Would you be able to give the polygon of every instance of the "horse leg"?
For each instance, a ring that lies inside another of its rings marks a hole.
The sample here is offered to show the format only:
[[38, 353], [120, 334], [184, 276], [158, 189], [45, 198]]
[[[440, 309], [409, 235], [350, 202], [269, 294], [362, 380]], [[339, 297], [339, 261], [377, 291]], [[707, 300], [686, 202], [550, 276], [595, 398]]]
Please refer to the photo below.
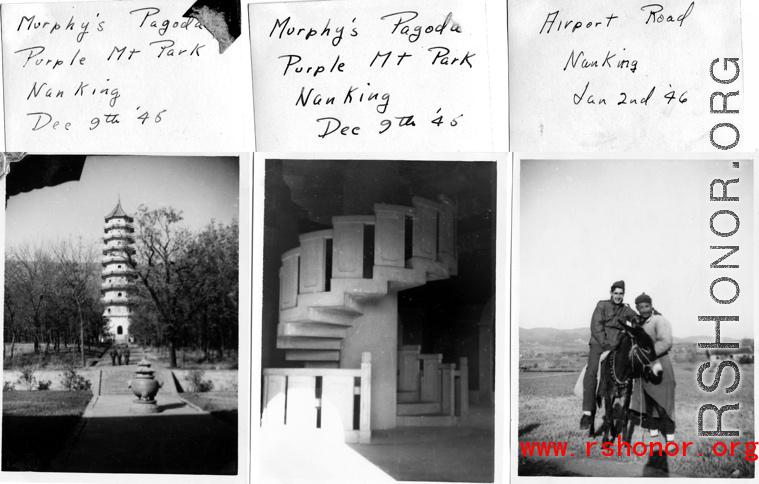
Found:
[[629, 443], [632, 437], [632, 422], [629, 416], [629, 409], [631, 401], [631, 394], [626, 394], [623, 398], [621, 409], [622, 413], [622, 419], [621, 423], [623, 434], [623, 441]]
[[613, 415], [612, 400], [611, 396], [607, 395], [604, 398], [604, 407], [605, 412], [604, 419], [604, 424], [603, 443], [610, 442], [609, 434], [613, 427]]
[[593, 438], [595, 435], [595, 421], [596, 409], [595, 406], [591, 412], [590, 418], [589, 437]]

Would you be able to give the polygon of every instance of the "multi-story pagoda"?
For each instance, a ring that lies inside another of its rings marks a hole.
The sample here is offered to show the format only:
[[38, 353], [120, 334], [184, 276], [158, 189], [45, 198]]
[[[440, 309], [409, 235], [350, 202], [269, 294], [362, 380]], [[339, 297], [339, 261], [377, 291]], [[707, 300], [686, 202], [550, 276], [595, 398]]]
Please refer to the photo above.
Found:
[[102, 262], [103, 268], [101, 276], [103, 280], [101, 291], [103, 295], [102, 301], [106, 304], [104, 315], [108, 320], [108, 330], [113, 340], [117, 342], [128, 342], [131, 315], [130, 298], [136, 273], [130, 265], [127, 257], [135, 254], [133, 232], [133, 218], [127, 215], [122, 208], [119, 200], [114, 210], [105, 216], [103, 257]]

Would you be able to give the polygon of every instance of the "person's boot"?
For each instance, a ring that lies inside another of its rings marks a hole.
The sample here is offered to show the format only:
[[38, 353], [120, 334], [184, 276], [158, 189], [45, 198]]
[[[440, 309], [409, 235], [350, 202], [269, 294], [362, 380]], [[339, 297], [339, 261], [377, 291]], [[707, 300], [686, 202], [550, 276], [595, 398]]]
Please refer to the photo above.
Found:
[[591, 422], [591, 415], [583, 414], [583, 415], [580, 422], [580, 429], [583, 430], [587, 430], [590, 428]]

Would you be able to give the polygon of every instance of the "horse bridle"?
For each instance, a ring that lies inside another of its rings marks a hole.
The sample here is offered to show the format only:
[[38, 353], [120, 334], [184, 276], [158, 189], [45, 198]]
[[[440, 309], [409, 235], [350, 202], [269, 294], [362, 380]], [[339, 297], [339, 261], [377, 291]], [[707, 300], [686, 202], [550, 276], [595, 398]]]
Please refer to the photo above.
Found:
[[616, 386], [620, 389], [626, 389], [629, 383], [631, 376], [630, 378], [629, 374], [625, 381], [620, 381], [616, 374], [615, 369], [615, 359], [616, 351], [612, 351], [610, 356], [611, 358], [610, 364], [611, 370], [612, 375], [615, 381]]
[[[635, 373], [635, 363], [636, 359], [640, 362], [643, 367], [650, 367], [653, 362], [645, 355], [648, 351], [639, 347], [635, 339], [631, 337], [633, 341], [629, 356], [632, 363], [632, 370], [626, 379], [622, 382], [616, 375], [614, 362], [616, 351], [611, 351], [611, 362], [610, 366], [612, 375], [615, 381], [616, 386], [622, 389], [627, 387], [631, 379], [631, 375]], [[646, 362], [643, 361], [642, 357], [645, 358]]]
[[[634, 341], [630, 351], [630, 356], [632, 363], [633, 368], [632, 373], [636, 372], [635, 371], [635, 358], [639, 361], [643, 367], [649, 367], [654, 363], [644, 354], [649, 351], [638, 347], [636, 340]], [[641, 357], [642, 353], [645, 358], [646, 362], [644, 363]], [[636, 349], [640, 349], [637, 352]]]

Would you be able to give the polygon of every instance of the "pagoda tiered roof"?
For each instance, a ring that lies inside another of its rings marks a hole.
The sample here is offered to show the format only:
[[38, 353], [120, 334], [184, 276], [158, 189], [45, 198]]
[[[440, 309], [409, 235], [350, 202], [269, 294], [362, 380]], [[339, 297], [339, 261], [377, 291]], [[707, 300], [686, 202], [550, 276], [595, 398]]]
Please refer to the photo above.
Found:
[[133, 255], [137, 252], [134, 248], [125, 245], [123, 246], [107, 246], [103, 248], [103, 255], [107, 255], [113, 252], [121, 252]]
[[117, 267], [107, 267], [102, 271], [101, 276], [102, 279], [105, 279], [109, 277], [125, 277], [136, 278], [137, 274], [135, 270], [125, 265], [125, 266], [121, 268]]
[[101, 284], [101, 293], [105, 293], [109, 291], [115, 291], [122, 290], [128, 292], [134, 289], [134, 283], [127, 281], [120, 281], [111, 283], [105, 282]]
[[109, 231], [111, 232], [107, 232], [103, 239], [106, 243], [111, 240], [116, 240], [121, 239], [131, 242], [129, 243], [134, 243], [134, 238], [131, 234], [126, 232], [124, 233], [118, 233], [114, 231]]
[[135, 220], [126, 213], [122, 208], [119, 200], [116, 207], [105, 217], [105, 221], [107, 222], [112, 219], [117, 218], [123, 218], [131, 223]]

